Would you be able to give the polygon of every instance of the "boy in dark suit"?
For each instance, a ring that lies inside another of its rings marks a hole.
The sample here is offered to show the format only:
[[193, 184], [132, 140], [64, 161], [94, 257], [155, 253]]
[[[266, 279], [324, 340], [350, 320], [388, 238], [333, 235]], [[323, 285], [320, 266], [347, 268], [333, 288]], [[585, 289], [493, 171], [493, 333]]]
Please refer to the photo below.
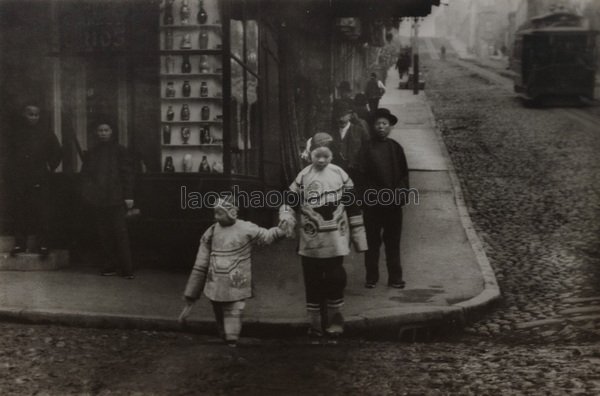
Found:
[[[409, 188], [408, 169], [406, 158], [402, 146], [388, 137], [392, 129], [398, 120], [388, 109], [380, 108], [373, 113], [369, 119], [369, 123], [372, 129], [370, 140], [364, 145], [361, 151], [361, 170], [363, 182], [363, 207], [367, 241], [369, 249], [365, 254], [366, 278], [365, 288], [374, 288], [379, 279], [378, 261], [381, 243], [385, 246], [386, 261], [388, 272], [388, 286], [396, 288], [404, 288], [405, 284], [403, 280], [400, 256], [400, 243], [402, 227], [402, 208], [405, 203]], [[382, 202], [379, 194], [385, 189], [393, 192], [393, 202]]]

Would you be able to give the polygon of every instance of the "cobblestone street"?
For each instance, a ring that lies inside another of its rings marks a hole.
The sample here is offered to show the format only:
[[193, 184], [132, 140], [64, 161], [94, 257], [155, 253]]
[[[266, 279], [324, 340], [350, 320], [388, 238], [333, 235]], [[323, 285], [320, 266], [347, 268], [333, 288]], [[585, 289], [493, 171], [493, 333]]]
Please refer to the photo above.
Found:
[[337, 345], [310, 346], [303, 339], [273, 340], [244, 339], [238, 349], [227, 349], [215, 338], [178, 333], [88, 329], [0, 324], [0, 388], [3, 394], [59, 395], [74, 394], [123, 395], [229, 395], [234, 394], [257, 395], [330, 395], [364, 394], [372, 395], [523, 394], [598, 394], [600, 390], [600, 346], [591, 343], [537, 345], [533, 344], [516, 344], [466, 337], [458, 341], [420, 344], [343, 340]]
[[[597, 338], [600, 321], [600, 163], [598, 159], [600, 123], [579, 123], [564, 115], [572, 109], [526, 108], [508, 88], [511, 82], [501, 85], [488, 79], [475, 68], [466, 69], [455, 62], [429, 61], [427, 92], [444, 139], [461, 182], [470, 213], [496, 273], [503, 295], [502, 303], [496, 311], [466, 330], [471, 334], [552, 342], [563, 340]], [[591, 115], [597, 108], [582, 110]]]

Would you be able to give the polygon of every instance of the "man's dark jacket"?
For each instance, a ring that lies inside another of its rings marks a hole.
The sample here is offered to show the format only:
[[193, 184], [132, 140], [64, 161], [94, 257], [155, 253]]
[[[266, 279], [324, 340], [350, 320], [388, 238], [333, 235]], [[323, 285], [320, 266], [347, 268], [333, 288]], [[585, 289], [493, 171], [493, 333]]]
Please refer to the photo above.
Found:
[[[406, 157], [402, 146], [393, 139], [373, 137], [364, 144], [360, 154], [360, 170], [361, 178], [363, 182], [359, 193], [363, 194], [365, 189], [372, 189], [376, 190], [389, 189], [395, 191], [399, 189], [409, 189], [409, 172]], [[404, 199], [399, 205], [407, 204]], [[405, 191], [404, 197], [408, 196], [408, 191]]]
[[85, 202], [93, 206], [114, 206], [123, 205], [125, 199], [133, 199], [133, 164], [130, 156], [126, 148], [113, 141], [100, 143], [89, 151], [85, 156], [81, 171], [82, 181], [82, 196]]
[[32, 186], [45, 183], [50, 173], [54, 171], [61, 161], [62, 152], [60, 144], [54, 133], [45, 128], [41, 122], [34, 126], [29, 125], [24, 121], [16, 123], [11, 132], [9, 146], [9, 179], [12, 183], [13, 187], [17, 188], [20, 186]]
[[359, 125], [350, 123], [351, 124], [343, 140], [341, 138], [338, 127], [330, 134], [333, 138], [333, 148], [332, 146], [333, 156], [332, 163], [339, 166], [347, 172], [348, 172], [351, 178], [359, 166], [359, 157], [361, 148], [368, 139], [367, 132]]

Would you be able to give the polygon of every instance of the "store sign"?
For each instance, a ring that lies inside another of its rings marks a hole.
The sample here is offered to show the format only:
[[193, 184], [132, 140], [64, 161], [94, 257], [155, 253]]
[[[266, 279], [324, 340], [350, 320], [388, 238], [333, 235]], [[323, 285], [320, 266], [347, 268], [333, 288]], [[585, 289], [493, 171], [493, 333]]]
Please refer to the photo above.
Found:
[[112, 2], [92, 3], [70, 5], [64, 9], [61, 15], [61, 50], [65, 51], [84, 52], [111, 51], [126, 50], [129, 42], [127, 32], [127, 23], [128, 7]]

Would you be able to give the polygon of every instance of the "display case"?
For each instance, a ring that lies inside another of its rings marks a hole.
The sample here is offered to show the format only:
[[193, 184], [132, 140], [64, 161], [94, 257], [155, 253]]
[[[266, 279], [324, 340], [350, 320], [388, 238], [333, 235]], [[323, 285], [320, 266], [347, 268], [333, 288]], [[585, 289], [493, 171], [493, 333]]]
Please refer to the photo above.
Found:
[[224, 106], [223, 83], [223, 45], [221, 13], [218, 0], [164, 0], [161, 6], [160, 29], [160, 126], [158, 132], [160, 136], [162, 173], [201, 173], [224, 174], [224, 123], [223, 116]]

